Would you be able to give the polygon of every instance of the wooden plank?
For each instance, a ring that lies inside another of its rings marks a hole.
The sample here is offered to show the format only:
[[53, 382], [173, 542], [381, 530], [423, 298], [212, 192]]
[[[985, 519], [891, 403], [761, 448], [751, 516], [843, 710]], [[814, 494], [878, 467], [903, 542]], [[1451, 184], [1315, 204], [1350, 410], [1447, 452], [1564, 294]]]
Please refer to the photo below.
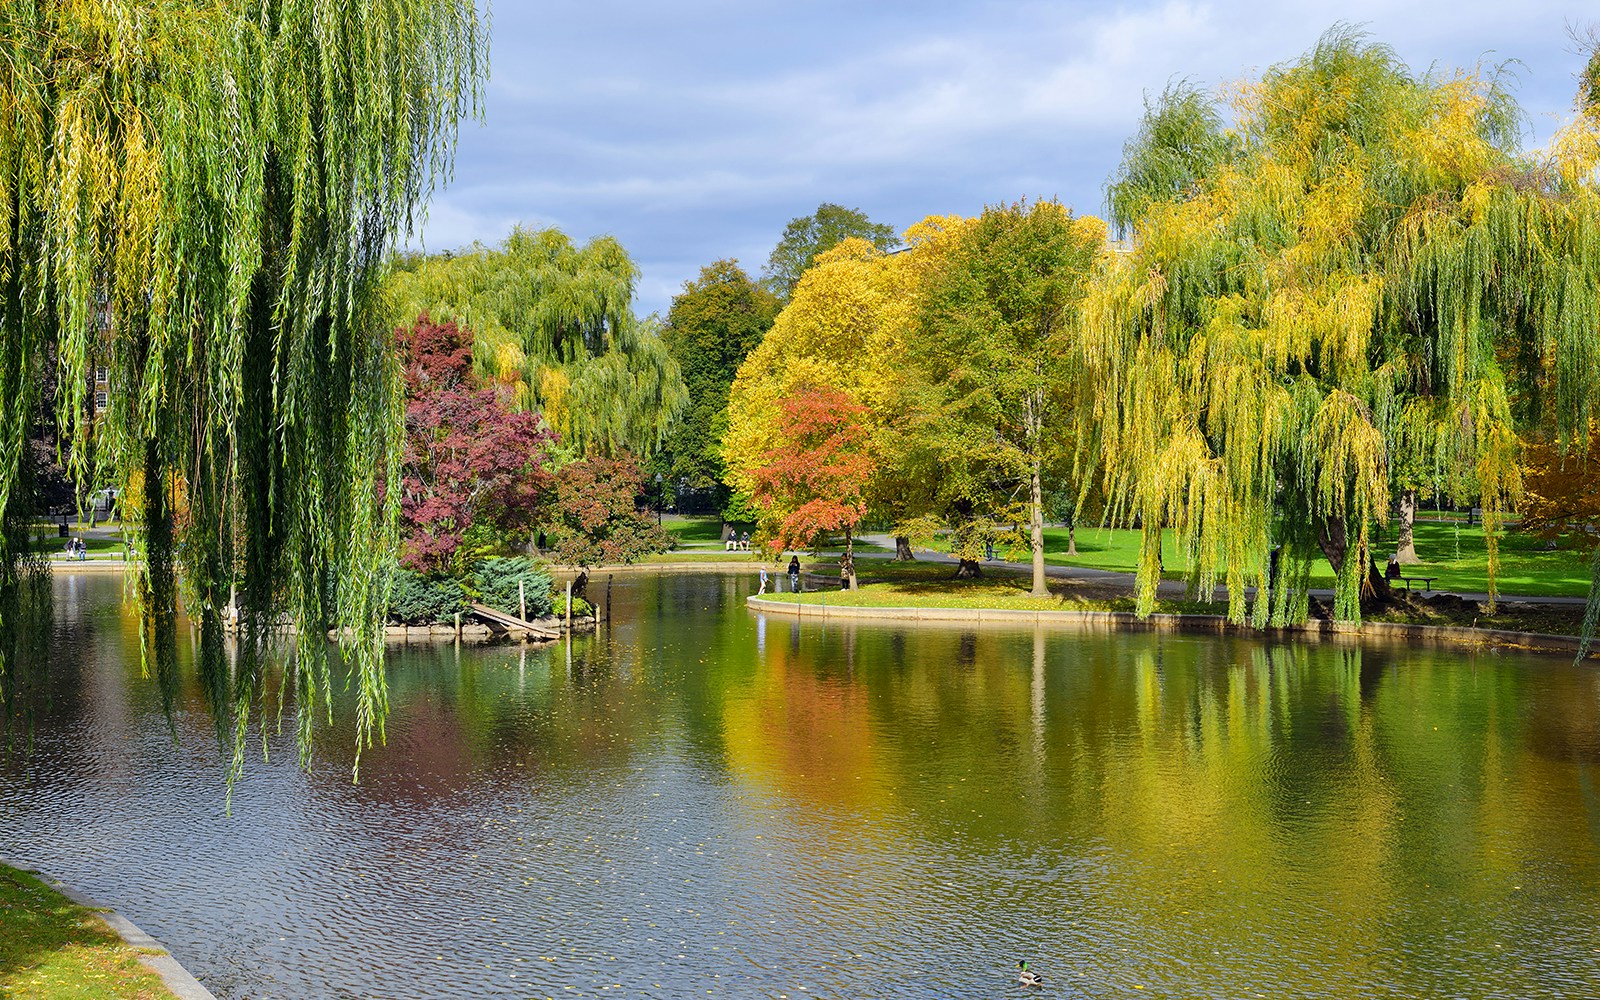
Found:
[[558, 639], [561, 633], [557, 630], [518, 618], [481, 604], [470, 604], [469, 611], [478, 617], [509, 630], [523, 631], [544, 639]]

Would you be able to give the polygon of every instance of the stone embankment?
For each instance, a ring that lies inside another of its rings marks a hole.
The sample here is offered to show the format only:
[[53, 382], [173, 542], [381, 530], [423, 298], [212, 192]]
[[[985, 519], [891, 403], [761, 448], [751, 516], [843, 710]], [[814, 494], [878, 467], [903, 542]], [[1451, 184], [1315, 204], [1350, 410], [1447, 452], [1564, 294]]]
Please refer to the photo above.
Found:
[[[1003, 626], [1052, 626], [1099, 632], [1142, 631], [1229, 634], [1253, 638], [1311, 638], [1347, 642], [1372, 641], [1441, 644], [1455, 646], [1510, 648], [1575, 656], [1582, 645], [1579, 637], [1463, 627], [1377, 622], [1366, 622], [1358, 625], [1315, 620], [1299, 626], [1259, 629], [1232, 624], [1224, 616], [1157, 614], [1142, 619], [1129, 612], [909, 607], [857, 607], [845, 605], [805, 603], [753, 595], [746, 600], [749, 608], [764, 613], [800, 618], [898, 622], [955, 623]], [[1599, 649], [1591, 651], [1590, 658], [1600, 658]]]

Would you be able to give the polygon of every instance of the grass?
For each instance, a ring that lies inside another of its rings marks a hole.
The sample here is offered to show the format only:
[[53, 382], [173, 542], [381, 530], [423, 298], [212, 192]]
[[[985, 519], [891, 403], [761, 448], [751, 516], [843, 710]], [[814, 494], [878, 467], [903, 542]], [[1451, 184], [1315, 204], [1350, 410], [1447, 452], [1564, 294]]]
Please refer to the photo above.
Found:
[[[1128, 588], [1055, 579], [1047, 580], [1050, 597], [1035, 597], [1030, 594], [1030, 580], [1024, 575], [1001, 567], [987, 566], [983, 578], [954, 580], [952, 564], [924, 562], [896, 563], [886, 560], [863, 561], [857, 565], [860, 589], [850, 594], [835, 588], [837, 560], [818, 560], [805, 563], [807, 591], [798, 597], [803, 603], [874, 607], [918, 607], [1029, 610], [1134, 611], [1134, 601]], [[1224, 603], [1164, 600], [1157, 603], [1158, 613], [1219, 614], [1227, 610]], [[781, 599], [794, 600], [796, 595], [785, 591]]]
[[[955, 580], [950, 563], [895, 563], [884, 560], [858, 563], [859, 590], [847, 593], [836, 589], [837, 561], [819, 560], [806, 564], [808, 590], [797, 598], [807, 604], [859, 607], [998, 609], [1034, 611], [1094, 611], [1133, 612], [1135, 607], [1129, 586], [1112, 583], [1087, 583], [1056, 579], [1047, 580], [1050, 597], [1031, 597], [1029, 577], [1021, 573], [992, 565], [985, 567], [985, 576], [974, 580]], [[1436, 601], [1412, 600], [1370, 619], [1399, 623], [1470, 627], [1559, 635], [1579, 635], [1584, 611], [1583, 605], [1499, 605], [1492, 615], [1478, 602], [1441, 598]], [[1156, 614], [1225, 615], [1226, 602], [1158, 599]], [[793, 601], [797, 596], [787, 592], [775, 596], [780, 600]]]
[[[722, 520], [717, 516], [664, 515], [661, 520], [662, 525], [674, 539], [678, 546], [697, 544], [721, 544]], [[749, 530], [749, 525], [739, 525], [740, 530]]]
[[29, 874], [0, 865], [0, 996], [49, 1000], [154, 1000], [174, 997], [157, 976], [138, 963], [136, 954], [91, 911], [76, 905]]
[[[1499, 593], [1543, 597], [1555, 596], [1582, 597], [1588, 594], [1591, 578], [1589, 554], [1571, 549], [1544, 550], [1541, 540], [1516, 531], [1503, 531], [1500, 540], [1500, 568], [1497, 578]], [[1416, 548], [1424, 565], [1404, 568], [1405, 575], [1436, 577], [1431, 589], [1467, 593], [1488, 592], [1487, 552], [1482, 528], [1449, 523], [1418, 522], [1415, 527]], [[1136, 569], [1140, 532], [1125, 529], [1080, 528], [1077, 532], [1077, 558], [1066, 558], [1067, 530], [1049, 527], [1046, 531], [1046, 563], [1133, 573]], [[1189, 566], [1168, 531], [1163, 563], [1166, 579], [1182, 578]], [[1332, 568], [1321, 558], [1312, 566], [1312, 589], [1333, 589]], [[1377, 546], [1384, 555], [1393, 550], [1394, 536], [1391, 530]], [[1015, 554], [1015, 558], [1027, 559], [1026, 551]]]
[[[86, 534], [83, 526], [69, 526], [69, 536], [84, 538], [88, 560], [120, 559], [124, 557], [125, 544], [122, 538]], [[32, 539], [34, 552], [45, 554], [53, 559], [66, 559], [65, 546], [68, 540], [60, 537], [55, 524], [35, 525]]]

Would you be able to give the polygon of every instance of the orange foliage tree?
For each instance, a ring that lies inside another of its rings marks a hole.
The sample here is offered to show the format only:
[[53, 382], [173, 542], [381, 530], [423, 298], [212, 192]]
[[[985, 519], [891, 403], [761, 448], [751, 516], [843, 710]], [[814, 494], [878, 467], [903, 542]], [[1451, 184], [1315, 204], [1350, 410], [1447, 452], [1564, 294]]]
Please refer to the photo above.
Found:
[[841, 561], [841, 575], [852, 589], [857, 588], [853, 560], [853, 537], [867, 510], [866, 489], [876, 467], [869, 448], [868, 409], [837, 388], [803, 387], [780, 401], [782, 417], [778, 431], [779, 443], [765, 454], [765, 464], [755, 470], [753, 500], [762, 511], [764, 524], [776, 549], [810, 548], [824, 535], [843, 531], [846, 546]]

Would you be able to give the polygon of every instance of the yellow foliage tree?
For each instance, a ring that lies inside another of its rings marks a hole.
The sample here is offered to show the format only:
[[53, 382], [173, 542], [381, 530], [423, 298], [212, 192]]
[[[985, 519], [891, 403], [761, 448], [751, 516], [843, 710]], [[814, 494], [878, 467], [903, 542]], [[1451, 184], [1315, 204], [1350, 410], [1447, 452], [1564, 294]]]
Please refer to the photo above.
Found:
[[1359, 621], [1362, 601], [1388, 592], [1371, 557], [1373, 527], [1386, 519], [1396, 462], [1449, 495], [1481, 497], [1494, 576], [1496, 528], [1522, 490], [1512, 400], [1522, 386], [1543, 378], [1562, 441], [1588, 422], [1600, 367], [1600, 201], [1595, 197], [1595, 122], [1587, 115], [1561, 133], [1549, 162], [1534, 162], [1516, 150], [1518, 111], [1493, 74], [1414, 77], [1389, 49], [1337, 28], [1306, 55], [1237, 90], [1232, 128], [1224, 128], [1217, 105], [1188, 90], [1170, 93], [1151, 109], [1110, 189], [1115, 222], [1134, 239], [1090, 295], [1086, 360], [1104, 391], [1091, 405], [1110, 494], [1143, 520], [1138, 607], [1148, 613], [1154, 599], [1162, 524], [1175, 526], [1202, 591], [1226, 579], [1232, 619], [1246, 618], [1245, 585], [1256, 584], [1258, 625], [1303, 618], [1310, 561], [1319, 549], [1337, 573], [1336, 618]]
[[730, 392], [724, 451], [730, 486], [749, 494], [756, 486], [756, 474], [781, 439], [782, 400], [803, 388], [832, 387], [867, 408], [873, 455], [879, 469], [868, 494], [873, 508], [896, 522], [919, 513], [907, 497], [925, 477], [907, 473], [902, 422], [905, 406], [906, 340], [916, 320], [916, 292], [967, 220], [951, 217], [929, 217], [905, 232], [906, 250], [887, 254], [862, 239], [850, 239], [818, 257], [816, 264], [801, 277], [791, 300], [762, 341], [741, 366]]

